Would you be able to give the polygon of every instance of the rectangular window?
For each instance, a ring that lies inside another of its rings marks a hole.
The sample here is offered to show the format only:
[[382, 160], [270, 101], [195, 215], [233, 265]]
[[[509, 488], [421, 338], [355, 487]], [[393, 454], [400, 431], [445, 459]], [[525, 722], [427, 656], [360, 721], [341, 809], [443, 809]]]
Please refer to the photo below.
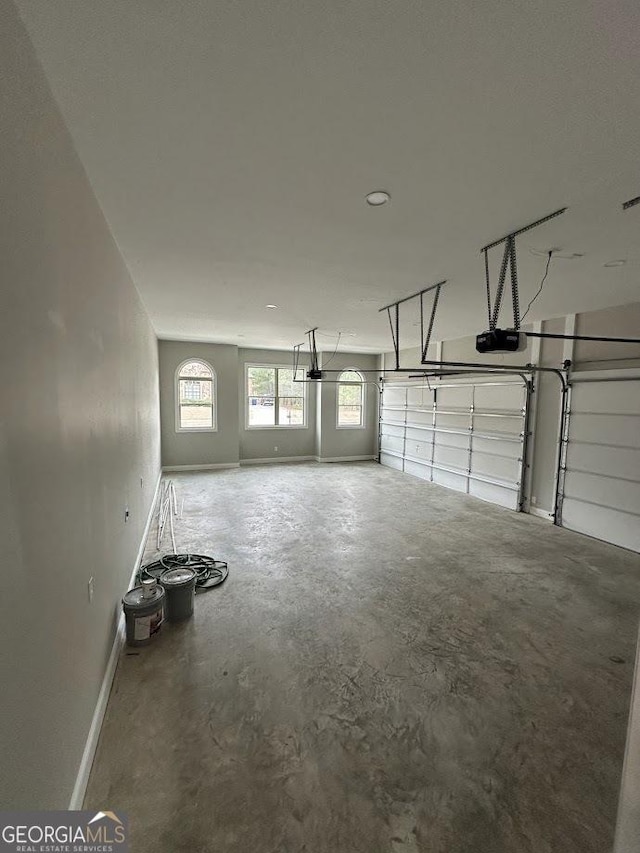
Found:
[[304, 369], [298, 369], [298, 375], [294, 378], [294, 370], [290, 367], [284, 367], [260, 365], [246, 365], [247, 428], [306, 427], [306, 385], [301, 380], [306, 379]]

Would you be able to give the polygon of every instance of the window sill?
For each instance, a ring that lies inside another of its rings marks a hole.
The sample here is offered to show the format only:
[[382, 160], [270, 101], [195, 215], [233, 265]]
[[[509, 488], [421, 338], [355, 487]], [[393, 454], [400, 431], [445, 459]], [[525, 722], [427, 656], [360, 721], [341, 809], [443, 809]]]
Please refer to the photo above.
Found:
[[251, 431], [256, 430], [297, 430], [308, 429], [308, 424], [302, 425], [245, 425], [245, 430]]

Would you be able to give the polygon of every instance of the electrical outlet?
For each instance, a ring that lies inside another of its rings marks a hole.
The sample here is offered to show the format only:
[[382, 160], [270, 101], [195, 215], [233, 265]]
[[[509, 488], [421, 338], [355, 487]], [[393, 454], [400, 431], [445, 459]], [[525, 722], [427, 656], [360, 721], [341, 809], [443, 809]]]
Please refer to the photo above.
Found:
[[274, 446], [274, 451], [277, 452], [278, 450], [278, 446]]
[[124, 515], [124, 520], [126, 524], [129, 520], [130, 514], [128, 506], [125, 506]]
[[531, 503], [533, 506], [537, 505], [537, 498], [536, 496], [532, 496], [531, 499]]
[[92, 577], [91, 576], [88, 582], [88, 597], [89, 603], [92, 603], [94, 595], [94, 578]]
[[144, 488], [144, 482], [143, 477], [140, 477], [140, 487], [143, 488]]

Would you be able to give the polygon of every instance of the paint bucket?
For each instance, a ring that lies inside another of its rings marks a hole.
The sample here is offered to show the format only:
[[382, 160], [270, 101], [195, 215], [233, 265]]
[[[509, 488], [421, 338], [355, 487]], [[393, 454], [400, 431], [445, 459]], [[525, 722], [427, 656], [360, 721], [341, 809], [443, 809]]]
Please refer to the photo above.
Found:
[[137, 586], [127, 592], [122, 600], [126, 624], [126, 641], [129, 646], [139, 646], [148, 644], [161, 627], [164, 615], [165, 591], [160, 585], [153, 585]]
[[188, 618], [193, 614], [197, 573], [192, 569], [185, 566], [166, 570], [160, 575], [160, 584], [164, 587], [166, 594], [166, 614], [168, 621], [174, 622]]

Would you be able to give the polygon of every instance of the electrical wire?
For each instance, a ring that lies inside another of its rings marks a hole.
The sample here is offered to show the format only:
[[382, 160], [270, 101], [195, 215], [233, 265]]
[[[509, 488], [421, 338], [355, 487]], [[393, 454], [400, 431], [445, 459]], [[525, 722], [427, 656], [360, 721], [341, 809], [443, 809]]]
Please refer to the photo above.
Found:
[[529, 303], [526, 310], [521, 318], [521, 325], [524, 320], [529, 312], [530, 309], [540, 294], [543, 288], [548, 275], [549, 271], [550, 264], [553, 252], [549, 250], [548, 254], [548, 258], [544, 275], [541, 282], [537, 292], [536, 293]]
[[162, 573], [168, 569], [188, 567], [196, 572], [196, 589], [202, 589], [206, 590], [222, 584], [228, 576], [228, 565], [225, 561], [217, 560], [210, 556], [193, 554], [166, 554], [158, 560], [142, 566], [138, 572], [138, 583], [147, 578], [159, 580]]
[[336, 354], [339, 346], [342, 333], [342, 332], [339, 331], [338, 333], [336, 346], [334, 352], [323, 366], [324, 370], [328, 364], [332, 361]]

